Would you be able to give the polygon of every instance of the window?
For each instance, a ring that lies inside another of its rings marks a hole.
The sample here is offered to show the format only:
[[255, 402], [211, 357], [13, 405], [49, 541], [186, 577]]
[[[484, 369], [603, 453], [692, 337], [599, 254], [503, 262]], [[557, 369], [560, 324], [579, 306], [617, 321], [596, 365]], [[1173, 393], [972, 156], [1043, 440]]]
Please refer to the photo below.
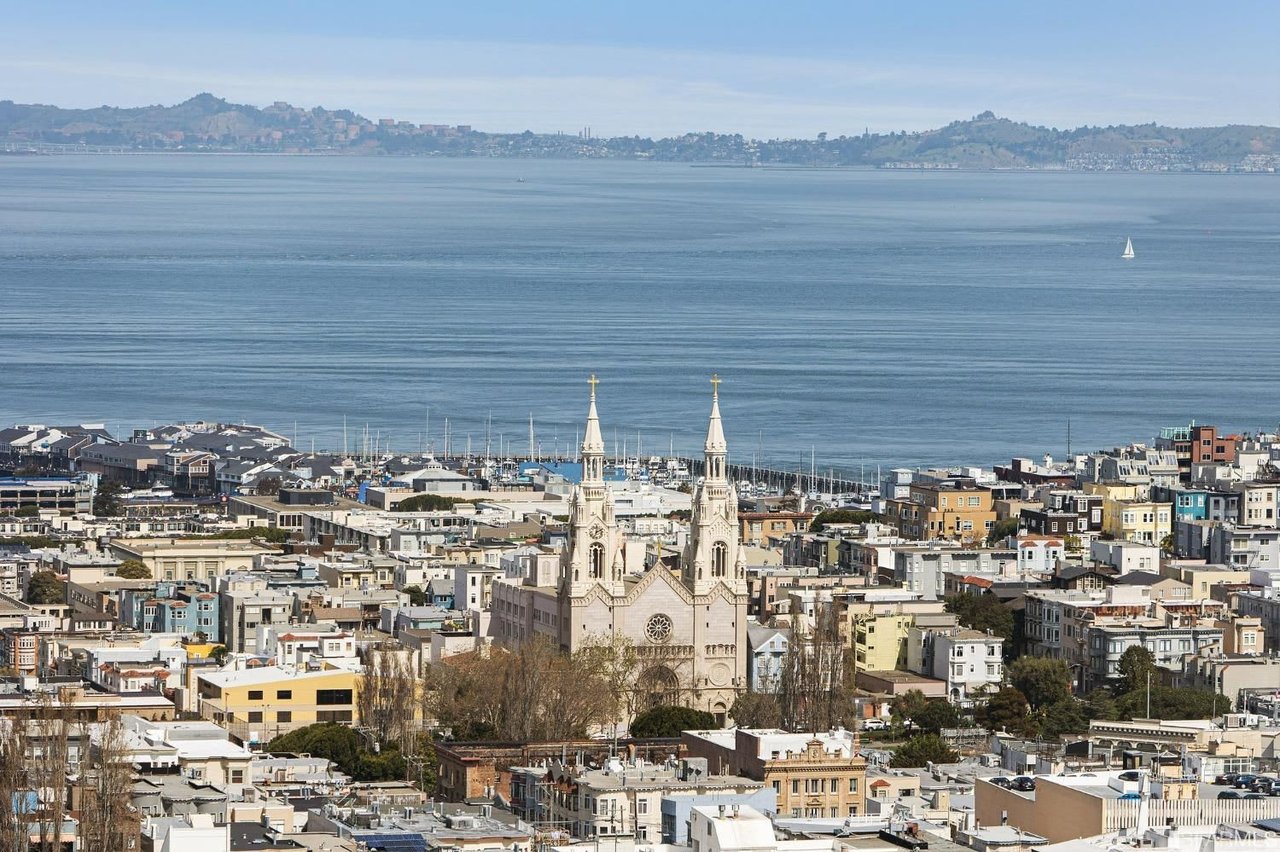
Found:
[[851, 777], [849, 780], [849, 793], [854, 794], [858, 793], [858, 779], [855, 777]]
[[591, 578], [598, 579], [603, 578], [604, 556], [604, 549], [603, 545], [597, 542], [590, 545], [589, 552], [589, 574]]
[[352, 703], [352, 699], [353, 691], [349, 689], [320, 689], [316, 691], [316, 699], [315, 703], [318, 705], [348, 705]]
[[351, 722], [353, 718], [351, 710], [342, 710], [340, 711], [317, 711], [316, 716], [318, 722], [329, 722], [338, 723]]
[[277, 700], [287, 700], [292, 699], [292, 690], [277, 690], [276, 695]]
[[649, 803], [647, 799], [643, 798], [637, 799], [637, 813], [640, 815], [646, 815], [648, 812], [648, 807]]
[[250, 690], [248, 693], [248, 700], [263, 700], [263, 690]]
[[291, 723], [292, 719], [292, 715], [291, 711], [276, 711], [276, 721], [282, 723]]
[[800, 792], [800, 780], [792, 780], [791, 785], [791, 791], [793, 795], [798, 795]]
[[250, 711], [248, 714], [248, 723], [261, 723], [263, 720], [263, 715], [262, 711]]

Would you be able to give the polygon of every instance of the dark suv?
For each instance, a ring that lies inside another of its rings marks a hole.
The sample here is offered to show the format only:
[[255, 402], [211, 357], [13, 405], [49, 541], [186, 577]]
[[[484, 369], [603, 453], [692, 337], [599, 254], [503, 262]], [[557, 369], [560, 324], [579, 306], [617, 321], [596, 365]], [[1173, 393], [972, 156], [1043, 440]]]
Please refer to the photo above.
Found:
[[1026, 792], [1031, 792], [1036, 790], [1036, 782], [1034, 778], [1029, 776], [1019, 776], [1012, 779], [1012, 789], [1017, 791]]

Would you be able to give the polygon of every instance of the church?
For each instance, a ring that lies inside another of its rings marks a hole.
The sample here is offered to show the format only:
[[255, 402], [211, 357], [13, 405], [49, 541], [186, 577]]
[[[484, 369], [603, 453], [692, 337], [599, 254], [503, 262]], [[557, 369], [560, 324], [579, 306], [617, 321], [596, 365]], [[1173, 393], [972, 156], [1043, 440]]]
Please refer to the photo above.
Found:
[[492, 621], [496, 641], [515, 646], [535, 635], [545, 635], [569, 653], [603, 639], [622, 639], [637, 649], [637, 709], [658, 704], [677, 704], [711, 712], [723, 723], [736, 696], [746, 688], [746, 641], [747, 593], [744, 561], [739, 551], [736, 490], [727, 478], [727, 448], [719, 411], [718, 378], [714, 376], [710, 415], [704, 447], [704, 475], [693, 497], [689, 536], [677, 569], [646, 557], [644, 541], [628, 538], [615, 517], [612, 493], [604, 477], [605, 449], [596, 406], [596, 380], [593, 375], [584, 438], [581, 445], [582, 477], [571, 496], [567, 544], [557, 559], [529, 560], [525, 576], [505, 578], [494, 583]]

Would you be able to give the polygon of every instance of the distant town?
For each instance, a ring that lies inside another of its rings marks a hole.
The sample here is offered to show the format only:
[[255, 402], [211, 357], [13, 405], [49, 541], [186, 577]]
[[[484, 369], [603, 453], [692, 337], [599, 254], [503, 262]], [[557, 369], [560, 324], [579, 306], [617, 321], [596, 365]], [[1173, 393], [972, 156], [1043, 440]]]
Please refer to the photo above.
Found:
[[4, 850], [430, 850], [442, 852], [829, 852], [922, 850], [1096, 852], [1152, 846], [1190, 852], [1272, 848], [1280, 817], [1280, 434], [1233, 434], [1199, 423], [1161, 427], [1149, 442], [985, 467], [891, 470], [875, 483], [731, 465], [715, 377], [707, 395], [702, 452], [695, 458], [615, 455], [605, 449], [609, 401], [593, 377], [582, 391], [582, 442], [570, 456], [514, 457], [480, 450], [388, 454], [365, 431], [331, 452], [304, 451], [266, 427], [212, 422], [174, 423], [115, 436], [102, 424], [21, 423], [0, 430], [0, 798], [15, 804], [0, 819]]
[[558, 132], [491, 133], [465, 124], [417, 123], [391, 117], [367, 118], [345, 109], [300, 108], [281, 101], [262, 108], [231, 103], [206, 93], [170, 107], [70, 109], [0, 100], [0, 154], [199, 152], [644, 160], [760, 167], [852, 167], [898, 169], [977, 169], [1229, 173], [1274, 173], [1280, 162], [1280, 128], [1259, 126], [1172, 128], [1152, 124], [1059, 130], [1015, 122], [988, 112], [928, 132], [822, 133], [811, 139], [754, 139], [733, 133], [697, 132], [659, 139], [599, 135], [589, 126]]

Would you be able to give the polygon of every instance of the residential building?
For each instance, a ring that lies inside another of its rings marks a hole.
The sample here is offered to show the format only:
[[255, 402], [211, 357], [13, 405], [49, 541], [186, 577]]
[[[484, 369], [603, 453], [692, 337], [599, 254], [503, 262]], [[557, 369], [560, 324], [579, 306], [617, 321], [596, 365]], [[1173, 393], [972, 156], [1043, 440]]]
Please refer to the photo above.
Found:
[[[921, 595], [924, 599], [941, 599], [945, 594], [945, 574], [976, 575], [1017, 576], [1019, 569], [1019, 553], [1017, 548], [966, 548], [933, 543], [928, 545], [892, 546], [893, 566], [892, 575], [881, 574], [881, 582]], [[1056, 552], [1061, 553], [1060, 541]]]
[[857, 749], [855, 733], [841, 729], [818, 733], [787, 733], [779, 730], [735, 728], [725, 730], [685, 731], [681, 738], [689, 756], [706, 760], [708, 765], [723, 767], [728, 772], [761, 781], [772, 787], [777, 797], [777, 814], [796, 817], [833, 818], [863, 815], [866, 808], [866, 762]]
[[960, 626], [938, 627], [916, 626], [910, 627], [908, 637], [908, 667], [911, 671], [947, 682], [947, 697], [952, 703], [962, 706], [970, 706], [975, 698], [998, 691], [1003, 680], [1003, 638]]
[[741, 543], [762, 546], [775, 546], [793, 534], [807, 531], [810, 523], [814, 517], [813, 513], [780, 511], [772, 512], [740, 512], [738, 513], [739, 539]]
[[751, 692], [776, 692], [779, 686], [789, 647], [790, 632], [786, 629], [749, 625], [747, 632], [749, 650], [748, 663], [749, 688]]
[[355, 693], [359, 675], [351, 669], [328, 668], [316, 671], [307, 671], [281, 666], [264, 666], [245, 670], [201, 672], [196, 677], [200, 716], [224, 727], [243, 743], [263, 743], [297, 728], [320, 722], [353, 723], [355, 716]]
[[950, 539], [971, 542], [985, 538], [996, 519], [991, 490], [965, 478], [937, 482], [912, 482], [907, 500], [885, 500], [885, 512], [888, 522], [896, 527], [900, 535], [911, 540]]

